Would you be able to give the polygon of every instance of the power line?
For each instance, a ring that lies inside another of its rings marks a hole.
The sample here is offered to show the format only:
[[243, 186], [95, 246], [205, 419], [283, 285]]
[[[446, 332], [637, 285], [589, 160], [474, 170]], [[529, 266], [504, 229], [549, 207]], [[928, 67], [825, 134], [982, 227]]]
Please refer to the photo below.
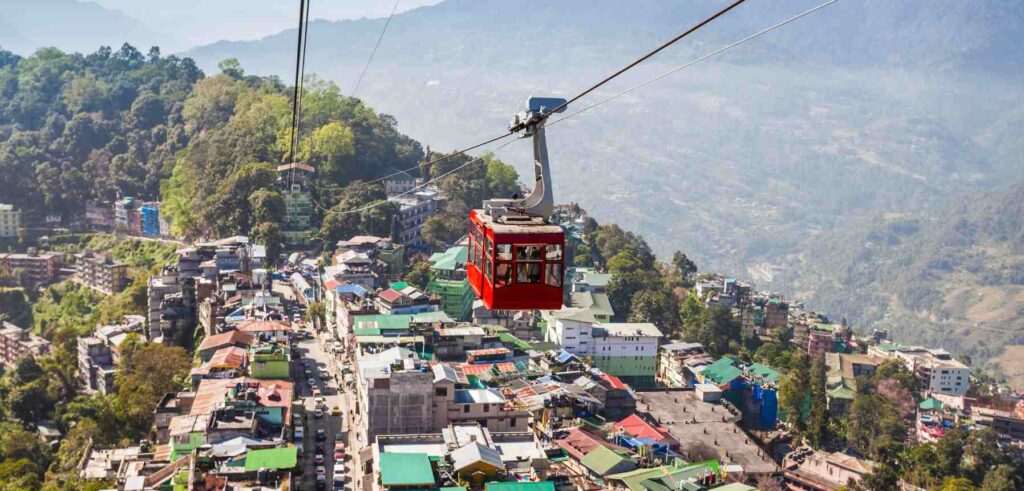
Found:
[[[413, 187], [406, 191], [391, 197], [388, 199], [403, 197], [413, 193], [423, 188], [482, 160], [485, 155], [480, 155], [459, 166], [420, 184]], [[350, 214], [357, 213], [380, 206], [388, 202], [388, 200], [383, 200], [359, 208], [337, 212], [333, 212], [314, 201], [315, 206], [326, 213], [333, 213]], [[514, 139], [506, 142], [490, 151], [499, 151], [520, 139]], [[487, 143], [493, 142], [509, 136], [509, 133], [500, 137], [491, 140]], [[458, 154], [453, 154], [447, 157], [453, 156]]]
[[[430, 166], [463, 154], [488, 144], [495, 142], [512, 135], [511, 131], [466, 148], [451, 153], [425, 163], [421, 163], [409, 168], [400, 170], [382, 177], [367, 181], [362, 181], [366, 184], [372, 184], [386, 180], [392, 177], [413, 171], [425, 166]], [[340, 186], [334, 185], [327, 188], [344, 189]]]
[[289, 145], [288, 163], [294, 163], [295, 142], [294, 137], [296, 131], [296, 127], [299, 92], [299, 83], [301, 59], [306, 5], [306, 0], [299, 0], [300, 7], [299, 16], [299, 21], [297, 33], [297, 41], [295, 67], [295, 83], [293, 89], [293, 97], [292, 120], [291, 124], [292, 138]]
[[700, 57], [651, 79], [605, 99], [557, 119], [547, 124], [549, 127], [576, 116], [580, 114], [644, 87], [673, 74], [722, 53], [753, 39], [777, 29], [801, 18], [838, 2], [840, 0], [830, 0], [826, 2], [748, 36], [724, 47]]
[[[301, 59], [299, 76], [297, 82], [297, 97], [295, 100], [295, 113], [296, 111], [295, 125], [292, 136], [293, 142], [293, 148], [298, 148], [300, 141], [302, 100], [304, 97], [304, 83], [306, 60], [306, 55], [308, 44], [309, 20], [311, 0], [305, 0], [306, 6], [304, 16], [302, 20], [301, 50]], [[289, 176], [289, 190], [294, 184], [295, 170], [295, 166], [292, 165]], [[294, 161], [290, 162], [294, 164]]]
[[666, 42], [627, 65], [580, 93], [565, 102], [550, 112], [553, 113], [559, 111], [627, 71], [650, 58], [656, 54], [708, 24], [746, 1], [747, 0], [736, 0], [736, 1], [709, 17]]
[[354, 98], [368, 69], [374, 58], [375, 54], [379, 47], [392, 19], [398, 7], [400, 0], [396, 0], [392, 10], [385, 23], [379, 35], [375, 45], [355, 84], [353, 89], [350, 95]]

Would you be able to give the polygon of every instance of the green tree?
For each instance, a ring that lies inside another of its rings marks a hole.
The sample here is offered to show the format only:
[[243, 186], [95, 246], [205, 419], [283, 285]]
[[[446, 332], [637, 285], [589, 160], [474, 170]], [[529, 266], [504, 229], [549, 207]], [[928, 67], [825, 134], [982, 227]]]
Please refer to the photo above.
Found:
[[280, 223], [285, 213], [285, 204], [282, 195], [278, 192], [272, 189], [266, 188], [261, 188], [250, 194], [248, 198], [249, 204], [252, 211], [253, 219], [254, 223], [272, 222], [276, 223]]
[[518, 181], [519, 177], [514, 167], [513, 167], [493, 158], [492, 154], [488, 153], [483, 155], [483, 158], [486, 163], [486, 178], [487, 198], [511, 198], [514, 194], [518, 194], [522, 195], [522, 190]]
[[646, 289], [638, 292], [632, 297], [631, 308], [628, 319], [629, 322], [648, 322], [653, 324], [666, 334], [675, 332], [679, 328], [678, 315], [678, 307], [675, 297], [665, 289]]
[[815, 356], [811, 363], [808, 380], [811, 403], [807, 429], [807, 437], [811, 445], [815, 448], [822, 448], [826, 442], [828, 435], [829, 421], [827, 409], [826, 378], [827, 370], [825, 364], [824, 356]]
[[240, 79], [244, 78], [245, 73], [238, 59], [233, 57], [222, 60], [218, 64], [218, 68], [223, 74], [235, 79]]
[[326, 305], [322, 302], [311, 302], [308, 306], [305, 314], [307, 322], [310, 322], [317, 331], [323, 330], [326, 326]]
[[425, 290], [431, 278], [431, 264], [426, 261], [418, 261], [413, 264], [410, 272], [403, 277], [405, 281], [421, 290]]
[[1020, 486], [1024, 486], [1024, 481], [1017, 469], [1010, 465], [1003, 464], [994, 468], [986, 473], [980, 488], [981, 491], [1012, 491], [1020, 489]]
[[121, 364], [116, 374], [116, 381], [118, 388], [117, 396], [114, 402], [119, 417], [125, 421], [125, 430], [128, 435], [142, 436], [150, 427], [153, 412], [160, 399], [166, 394], [179, 389], [192, 363], [183, 348], [147, 343], [139, 348], [128, 357], [122, 355]]
[[266, 246], [267, 254], [269, 258], [276, 258], [284, 248], [285, 238], [278, 223], [267, 221], [257, 223], [253, 230], [252, 234], [256, 242]]
[[801, 353], [793, 359], [788, 370], [782, 377], [779, 389], [779, 405], [781, 410], [785, 412], [786, 420], [790, 427], [800, 432], [805, 428], [803, 417], [804, 408], [808, 395], [808, 390], [810, 377], [807, 356]]
[[684, 253], [680, 251], [677, 251], [673, 254], [671, 262], [675, 270], [681, 277], [685, 284], [689, 284], [693, 275], [697, 273], [697, 265]]
[[947, 477], [943, 482], [939, 490], [942, 491], [973, 491], [975, 488], [969, 479], [961, 477]]

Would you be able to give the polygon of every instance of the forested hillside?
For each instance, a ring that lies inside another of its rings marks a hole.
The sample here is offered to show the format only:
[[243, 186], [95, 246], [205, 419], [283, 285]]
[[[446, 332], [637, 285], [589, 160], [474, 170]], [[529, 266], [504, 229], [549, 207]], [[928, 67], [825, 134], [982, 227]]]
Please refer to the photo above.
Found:
[[[877, 327], [891, 329], [898, 339], [941, 346], [951, 351], [968, 353], [981, 363], [993, 357], [1010, 364], [1002, 368], [1008, 372], [1019, 370], [1018, 360], [1004, 356], [1007, 345], [1024, 345], [1024, 182], [1019, 182], [999, 191], [963, 196], [937, 217], [901, 214], [884, 215], [815, 241], [801, 261], [793, 264], [780, 278], [780, 283], [802, 293], [814, 305], [829, 312], [842, 312], [851, 322], [864, 328]], [[1015, 381], [1024, 384], [1024, 377]]]

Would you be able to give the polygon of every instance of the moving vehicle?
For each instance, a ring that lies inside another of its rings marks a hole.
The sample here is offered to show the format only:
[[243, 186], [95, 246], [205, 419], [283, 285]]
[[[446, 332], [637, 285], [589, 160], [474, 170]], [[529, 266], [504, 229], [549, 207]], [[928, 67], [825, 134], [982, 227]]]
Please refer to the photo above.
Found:
[[339, 406], [336, 405], [331, 408], [331, 414], [335, 416], [339, 416], [343, 413], [342, 412]]
[[525, 136], [532, 136], [535, 165], [535, 187], [525, 198], [485, 200], [483, 208], [470, 211], [468, 258], [466, 265], [467, 277], [474, 292], [490, 310], [556, 310], [562, 307], [563, 288], [565, 232], [560, 226], [547, 221], [554, 208], [544, 127], [548, 115], [565, 110], [565, 99], [530, 97], [527, 111], [517, 114], [510, 125], [509, 132], [524, 131]]
[[321, 442], [325, 441], [326, 437], [326, 434], [324, 429], [321, 428], [316, 430], [316, 437], [315, 437], [317, 442]]
[[324, 455], [321, 453], [317, 452], [314, 457], [314, 463], [317, 465], [323, 465], [324, 463]]
[[321, 408], [317, 407], [314, 412], [314, 416], [319, 419], [320, 418], [322, 418], [324, 414], [323, 410]]

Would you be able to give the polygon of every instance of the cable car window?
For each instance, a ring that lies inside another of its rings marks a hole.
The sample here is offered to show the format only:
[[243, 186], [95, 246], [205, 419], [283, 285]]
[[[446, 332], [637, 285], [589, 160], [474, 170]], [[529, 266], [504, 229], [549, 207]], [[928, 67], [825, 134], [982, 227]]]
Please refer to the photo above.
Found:
[[562, 261], [562, 246], [558, 244], [547, 244], [545, 250], [545, 256], [547, 261]]
[[498, 261], [512, 261], [512, 244], [496, 244], [497, 256]]
[[512, 262], [499, 262], [497, 265], [495, 279], [495, 286], [500, 287], [510, 285], [512, 282]]
[[542, 246], [530, 245], [516, 245], [516, 261], [541, 261]]
[[493, 270], [494, 270], [492, 258], [488, 255], [485, 267], [485, 274], [487, 281], [493, 284]]
[[541, 283], [541, 263], [524, 263], [520, 262], [516, 264], [516, 282], [522, 284]]
[[546, 265], [545, 283], [550, 286], [558, 287], [562, 287], [562, 270], [560, 264], [550, 263]]

